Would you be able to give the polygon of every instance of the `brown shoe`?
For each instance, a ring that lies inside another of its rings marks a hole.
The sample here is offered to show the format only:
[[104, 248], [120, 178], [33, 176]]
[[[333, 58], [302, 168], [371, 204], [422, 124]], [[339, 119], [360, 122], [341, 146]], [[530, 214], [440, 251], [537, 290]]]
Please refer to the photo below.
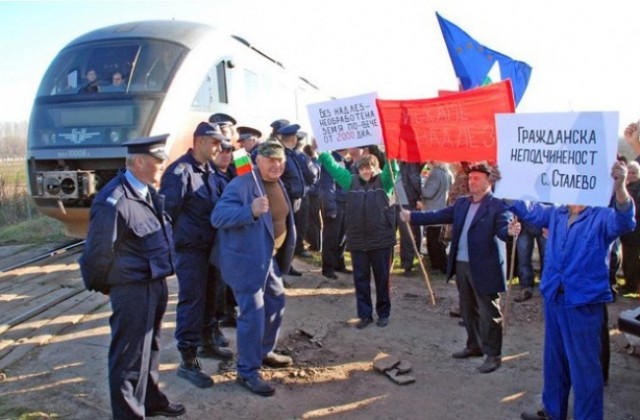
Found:
[[273, 368], [280, 368], [289, 366], [293, 364], [293, 359], [289, 356], [278, 354], [274, 352], [270, 352], [263, 357], [263, 364]]

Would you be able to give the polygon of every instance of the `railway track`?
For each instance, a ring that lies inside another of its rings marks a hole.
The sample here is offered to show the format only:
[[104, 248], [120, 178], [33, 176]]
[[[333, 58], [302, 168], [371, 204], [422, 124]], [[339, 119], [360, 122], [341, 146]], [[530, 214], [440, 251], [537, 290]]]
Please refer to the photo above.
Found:
[[108, 302], [108, 298], [103, 295], [86, 291], [83, 285], [77, 262], [84, 240], [65, 245], [52, 250], [43, 248], [27, 249], [16, 247], [4, 249], [0, 248], [0, 259], [3, 263], [0, 270], [0, 371], [4, 370], [10, 365], [24, 356], [33, 348], [45, 344], [66, 328], [78, 322], [85, 316]]

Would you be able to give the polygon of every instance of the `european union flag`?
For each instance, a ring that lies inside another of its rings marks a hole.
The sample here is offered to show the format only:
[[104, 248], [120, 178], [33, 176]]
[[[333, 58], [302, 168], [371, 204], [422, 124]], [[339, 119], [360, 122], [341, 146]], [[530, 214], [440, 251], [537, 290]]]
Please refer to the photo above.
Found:
[[486, 47], [476, 41], [460, 28], [442, 17], [436, 13], [449, 54], [456, 74], [461, 84], [463, 90], [474, 88], [498, 81], [490, 76], [495, 71], [500, 80], [511, 79], [516, 106], [520, 101], [529, 82], [532, 68], [525, 62], [514, 60], [508, 56]]

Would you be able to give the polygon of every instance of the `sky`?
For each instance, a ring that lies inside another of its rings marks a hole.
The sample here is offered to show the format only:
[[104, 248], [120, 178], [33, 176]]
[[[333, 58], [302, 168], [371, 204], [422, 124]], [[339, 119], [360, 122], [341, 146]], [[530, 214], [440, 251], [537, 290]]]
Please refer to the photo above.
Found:
[[0, 69], [0, 122], [28, 120], [32, 103], [41, 78], [55, 55], [71, 40], [91, 30], [113, 24], [139, 20], [170, 19], [203, 22], [240, 36], [318, 86], [328, 94], [338, 98], [374, 92], [382, 99], [416, 99], [436, 97], [438, 89], [457, 90], [457, 82], [436, 17], [435, 12], [459, 26], [477, 41], [492, 49], [528, 64], [533, 68], [530, 83], [516, 112], [619, 111], [620, 135], [626, 125], [640, 118], [640, 89], [637, 84], [640, 74], [640, 2], [557, 0], [520, 1], [506, 0], [224, 0], [88, 1], [0, 1], [0, 49], [5, 55]]

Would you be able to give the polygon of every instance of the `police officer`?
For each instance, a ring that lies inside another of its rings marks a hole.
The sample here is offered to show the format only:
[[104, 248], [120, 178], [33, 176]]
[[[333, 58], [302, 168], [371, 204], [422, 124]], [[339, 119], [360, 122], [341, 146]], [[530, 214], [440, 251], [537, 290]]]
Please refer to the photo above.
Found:
[[[169, 166], [163, 175], [160, 192], [165, 195], [167, 211], [172, 219], [176, 256], [176, 271], [179, 287], [175, 335], [182, 360], [177, 375], [204, 389], [213, 385], [213, 380], [202, 369], [197, 356], [230, 359], [233, 355], [230, 350], [222, 348], [221, 345], [228, 345], [227, 341], [217, 340], [213, 337], [222, 335], [216, 320], [209, 316], [216, 309], [209, 308], [215, 304], [217, 288], [213, 270], [208, 261], [210, 252], [213, 246], [215, 232], [209, 221], [210, 215], [219, 196], [213, 173], [213, 157], [219, 151], [221, 142], [227, 140], [222, 134], [218, 126], [207, 122], [201, 122], [195, 130], [193, 138], [193, 147]], [[198, 346], [202, 346], [198, 354]]]
[[253, 162], [255, 163], [256, 158], [257, 154], [257, 146], [260, 141], [262, 134], [260, 131], [251, 127], [241, 126], [236, 128], [239, 135], [238, 144], [250, 155]]
[[[297, 133], [301, 127], [297, 124], [289, 124], [279, 129], [278, 133], [281, 143], [285, 146], [286, 164], [282, 179], [294, 212], [296, 231], [297, 233], [306, 231], [307, 219], [303, 213], [302, 201], [308, 191], [310, 186], [316, 183], [318, 178], [318, 174], [312, 171], [312, 165], [309, 157], [296, 148], [298, 141]], [[288, 274], [294, 276], [302, 276], [300, 272], [291, 267]]]
[[185, 414], [185, 406], [171, 402], [159, 388], [159, 365], [162, 318], [166, 309], [168, 293], [165, 278], [174, 273], [172, 231], [164, 212], [164, 199], [150, 184], [157, 185], [166, 156], [164, 148], [168, 134], [154, 137], [136, 139], [127, 143], [126, 171], [119, 174], [100, 190], [92, 204], [87, 240], [79, 262], [83, 279], [87, 289], [109, 294], [112, 310], [110, 319], [111, 339], [108, 364], [111, 405], [114, 419], [141, 419], [154, 416], [174, 417]]
[[[211, 320], [219, 327], [225, 326], [232, 327], [236, 327], [236, 302], [231, 290], [224, 281], [215, 261], [210, 257], [210, 262], [213, 266], [214, 272], [216, 290], [215, 297], [215, 304], [212, 306], [208, 305], [207, 309], [206, 318]], [[237, 174], [235, 167], [232, 162], [232, 153], [234, 149], [233, 145], [227, 141], [223, 141], [220, 146], [220, 151], [215, 155], [214, 160], [213, 173], [216, 178], [215, 182], [219, 198], [222, 194], [224, 189]], [[214, 341], [221, 347], [228, 345], [228, 340], [221, 334], [218, 335], [214, 334]]]
[[209, 118], [209, 122], [218, 125], [223, 135], [224, 136], [231, 141], [237, 141], [237, 134], [234, 128], [237, 123], [236, 119], [229, 115], [224, 113], [213, 113]]
[[277, 119], [279, 120], [275, 120], [269, 125], [272, 129], [272, 131], [266, 141], [279, 141], [280, 139], [280, 135], [278, 134], [278, 130], [288, 125], [290, 125], [290, 121], [286, 119]]

